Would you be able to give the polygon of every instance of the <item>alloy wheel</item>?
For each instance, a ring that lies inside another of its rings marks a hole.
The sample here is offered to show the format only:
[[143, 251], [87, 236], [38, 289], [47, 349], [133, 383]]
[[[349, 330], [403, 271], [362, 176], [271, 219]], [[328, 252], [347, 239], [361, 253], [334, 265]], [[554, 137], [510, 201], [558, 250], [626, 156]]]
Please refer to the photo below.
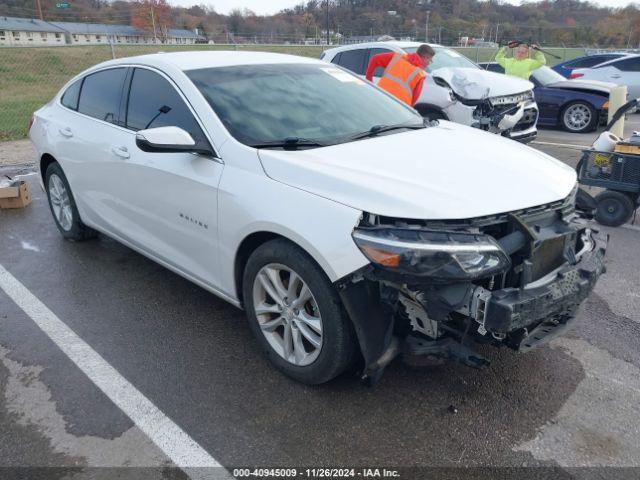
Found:
[[55, 173], [50, 175], [48, 183], [48, 193], [52, 209], [54, 216], [61, 228], [65, 231], [70, 231], [72, 227], [73, 215], [71, 203], [69, 194], [62, 179]]
[[588, 106], [581, 104], [575, 104], [568, 107], [564, 113], [564, 122], [568, 129], [572, 131], [579, 131], [584, 129], [590, 124], [592, 117], [591, 111]]
[[289, 267], [274, 263], [263, 266], [254, 279], [253, 290], [253, 303], [255, 312], [261, 331], [274, 351], [291, 364], [298, 366], [305, 366], [314, 362], [320, 353], [323, 340], [323, 327], [320, 312], [313, 294], [304, 279]]

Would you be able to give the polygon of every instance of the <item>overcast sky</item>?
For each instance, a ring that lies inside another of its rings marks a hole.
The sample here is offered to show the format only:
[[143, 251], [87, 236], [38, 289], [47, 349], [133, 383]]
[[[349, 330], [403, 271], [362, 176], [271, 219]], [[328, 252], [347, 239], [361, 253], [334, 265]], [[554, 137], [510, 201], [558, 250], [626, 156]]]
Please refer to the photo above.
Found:
[[[218, 13], [227, 13], [234, 8], [248, 8], [258, 14], [262, 15], [275, 13], [285, 8], [294, 6], [301, 2], [297, 0], [169, 0], [169, 3], [182, 6], [191, 6], [195, 4], [208, 4], [213, 6]], [[593, 2], [605, 6], [618, 7], [625, 6], [631, 2], [628, 0], [596, 0]], [[515, 4], [519, 4], [520, 0], [506, 0], [510, 3]]]

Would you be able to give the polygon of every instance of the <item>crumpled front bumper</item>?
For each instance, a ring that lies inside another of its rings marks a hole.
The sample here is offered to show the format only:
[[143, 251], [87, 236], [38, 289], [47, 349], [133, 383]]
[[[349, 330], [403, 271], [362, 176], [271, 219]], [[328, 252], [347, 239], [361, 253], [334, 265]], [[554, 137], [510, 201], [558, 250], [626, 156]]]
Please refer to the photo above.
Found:
[[584, 300], [592, 290], [598, 278], [605, 271], [604, 258], [607, 242], [607, 235], [590, 233], [594, 244], [593, 249], [583, 255], [578, 263], [574, 265], [566, 265], [557, 272], [554, 277], [539, 285], [531, 284], [522, 288], [509, 288], [493, 292], [486, 302], [484, 318], [484, 325], [487, 331], [498, 333], [507, 333], [516, 329], [521, 328], [547, 317], [567, 311]]
[[[604, 258], [609, 236], [587, 229], [588, 234], [588, 247], [578, 255], [575, 263], [566, 262], [553, 272], [521, 288], [507, 288], [500, 290], [485, 291], [481, 303], [476, 302], [473, 309], [469, 300], [478, 287], [470, 283], [453, 286], [462, 288], [460, 310], [455, 310], [468, 317], [470, 337], [475, 337], [479, 340], [500, 343], [523, 352], [542, 344], [563, 332], [574, 317], [579, 306], [592, 291], [599, 277], [605, 271]], [[353, 322], [360, 345], [364, 364], [363, 378], [375, 380], [390, 361], [401, 352], [413, 355], [435, 355], [458, 360], [472, 366], [480, 366], [488, 362], [473, 351], [470, 343], [462, 344], [450, 337], [431, 341], [410, 335], [403, 341], [394, 335], [394, 314], [387, 302], [383, 301], [376, 273], [371, 269], [361, 271], [352, 279], [339, 285], [339, 290], [344, 306]]]
[[509, 288], [492, 292], [490, 297], [484, 299], [482, 324], [485, 330], [493, 334], [504, 335], [518, 332], [509, 345], [521, 351], [529, 350], [560, 334], [573, 319], [578, 306], [589, 296], [601, 274], [605, 272], [604, 257], [608, 240], [608, 235], [591, 231], [590, 236], [593, 246], [591, 250], [584, 253], [576, 265], [565, 265], [546, 281], [533, 283], [523, 288]]

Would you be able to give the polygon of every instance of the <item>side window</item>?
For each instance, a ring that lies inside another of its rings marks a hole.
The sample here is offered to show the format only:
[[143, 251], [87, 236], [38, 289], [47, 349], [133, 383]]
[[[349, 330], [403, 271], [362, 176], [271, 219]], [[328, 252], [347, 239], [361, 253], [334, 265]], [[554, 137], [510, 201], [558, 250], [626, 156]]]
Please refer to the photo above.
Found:
[[335, 64], [339, 64], [342, 53], [340, 52], [336, 54], [331, 61], [331, 63]]
[[[393, 53], [392, 51], [387, 49], [381, 48], [371, 48], [366, 60], [365, 67], [365, 72], [372, 58], [376, 55], [382, 53]], [[373, 77], [381, 77], [384, 71], [384, 67], [377, 67], [374, 72]]]
[[618, 69], [622, 71], [633, 72], [640, 72], [640, 56], [635, 58], [630, 58], [618, 61], [611, 64], [613, 66]]
[[64, 93], [61, 99], [61, 103], [66, 107], [73, 110], [77, 110], [78, 106], [78, 101], [81, 87], [82, 83], [82, 79], [75, 82], [70, 86], [67, 89]]
[[364, 75], [366, 66], [364, 65], [365, 55], [368, 51], [368, 49], [356, 49], [341, 52], [341, 56], [338, 62], [339, 65], [359, 75]]
[[123, 83], [126, 75], [126, 68], [116, 68], [95, 73], [85, 77], [81, 88], [78, 106], [78, 112], [88, 115], [92, 117], [112, 123], [116, 123], [118, 115]]
[[207, 141], [203, 133], [191, 112], [174, 87], [164, 78], [158, 74], [149, 70], [136, 68], [133, 75], [129, 94], [126, 118], [126, 127], [135, 131], [150, 128], [168, 126], [175, 126], [183, 129], [189, 133], [195, 141]]

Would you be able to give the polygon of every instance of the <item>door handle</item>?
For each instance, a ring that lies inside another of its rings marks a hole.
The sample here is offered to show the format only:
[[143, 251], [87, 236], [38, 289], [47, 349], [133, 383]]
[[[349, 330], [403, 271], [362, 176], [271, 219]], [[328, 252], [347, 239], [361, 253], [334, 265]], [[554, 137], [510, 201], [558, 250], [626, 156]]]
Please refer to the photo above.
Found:
[[619, 74], [614, 74], [610, 75], [610, 78], [614, 78], [616, 79], [621, 78], [621, 75]]
[[69, 127], [64, 127], [66, 128], [59, 129], [59, 133], [63, 136], [69, 138], [73, 136], [73, 133]]
[[116, 155], [124, 159], [126, 159], [130, 158], [130, 155], [126, 147], [122, 146], [120, 147], [112, 147], [112, 152]]

